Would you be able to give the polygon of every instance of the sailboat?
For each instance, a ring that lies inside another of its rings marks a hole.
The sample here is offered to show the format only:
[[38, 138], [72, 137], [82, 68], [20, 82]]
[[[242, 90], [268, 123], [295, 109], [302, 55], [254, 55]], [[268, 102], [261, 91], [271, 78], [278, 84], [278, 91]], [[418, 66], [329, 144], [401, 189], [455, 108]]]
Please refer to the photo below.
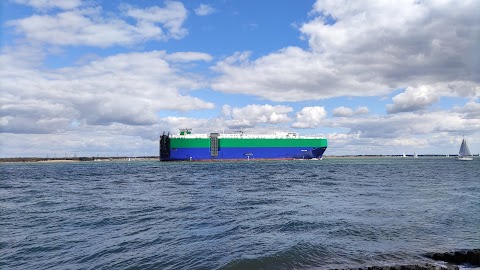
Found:
[[465, 161], [469, 161], [473, 160], [473, 157], [468, 147], [466, 140], [463, 137], [462, 143], [460, 148], [459, 153], [456, 159], [459, 160]]
[[406, 155], [404, 151], [402, 157], [406, 157]]
[[418, 155], [414, 152], [413, 158], [418, 158]]

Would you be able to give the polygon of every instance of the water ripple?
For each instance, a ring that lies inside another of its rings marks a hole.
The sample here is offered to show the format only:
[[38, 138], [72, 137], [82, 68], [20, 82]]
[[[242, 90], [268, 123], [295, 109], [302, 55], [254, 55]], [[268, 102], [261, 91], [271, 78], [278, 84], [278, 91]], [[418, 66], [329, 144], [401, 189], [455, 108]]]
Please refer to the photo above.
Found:
[[320, 162], [229, 162], [215, 163], [105, 162], [0, 164], [0, 268], [5, 269], [310, 269], [338, 268], [371, 265], [388, 265], [422, 260], [421, 254], [458, 248], [478, 248], [480, 244], [480, 203], [480, 172], [479, 159], [467, 164], [444, 158], [423, 159], [327, 159]]

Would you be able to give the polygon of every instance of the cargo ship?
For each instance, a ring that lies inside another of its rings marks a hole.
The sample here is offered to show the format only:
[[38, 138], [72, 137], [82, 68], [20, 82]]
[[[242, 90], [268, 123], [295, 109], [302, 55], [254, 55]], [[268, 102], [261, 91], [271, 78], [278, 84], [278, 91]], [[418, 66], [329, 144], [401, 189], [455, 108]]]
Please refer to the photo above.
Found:
[[241, 131], [228, 134], [213, 133], [207, 134], [192, 134], [191, 129], [180, 129], [179, 135], [172, 135], [163, 133], [160, 137], [159, 146], [159, 157], [161, 161], [196, 161], [219, 160], [239, 160], [272, 159], [321, 159], [327, 147], [327, 139], [320, 137], [299, 136], [298, 133], [293, 132], [285, 133], [279, 133], [268, 135], [261, 135], [245, 134]]

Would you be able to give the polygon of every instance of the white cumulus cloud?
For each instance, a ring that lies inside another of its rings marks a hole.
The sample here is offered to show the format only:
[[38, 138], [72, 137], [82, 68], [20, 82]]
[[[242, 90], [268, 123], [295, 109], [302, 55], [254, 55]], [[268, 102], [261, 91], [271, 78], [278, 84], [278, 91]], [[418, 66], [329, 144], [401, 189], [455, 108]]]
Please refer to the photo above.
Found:
[[181, 2], [167, 1], [164, 7], [155, 6], [141, 9], [126, 5], [120, 7], [125, 15], [136, 20], [135, 25], [118, 16], [106, 16], [100, 7], [68, 10], [52, 14], [35, 15], [25, 18], [10, 21], [6, 24], [12, 27], [20, 34], [24, 35], [28, 41], [63, 46], [71, 46], [80, 45], [104, 47], [119, 45], [130, 45], [150, 40], [182, 39], [189, 32], [182, 26], [187, 17], [187, 11]]
[[432, 87], [426, 86], [421, 86], [418, 88], [408, 87], [404, 92], [397, 95], [392, 99], [394, 103], [392, 104], [387, 104], [387, 113], [409, 112], [414, 111], [424, 110], [430, 105], [434, 103], [439, 101], [439, 97], [438, 93]]
[[[2, 83], [2, 92], [1, 105], [4, 126], [2, 130], [14, 133], [45, 133], [78, 128], [79, 125], [103, 126], [119, 123], [136, 126], [155, 124], [158, 120], [157, 113], [163, 110], [187, 111], [197, 109], [212, 109], [214, 104], [189, 95], [181, 94], [180, 90], [194, 90], [206, 85], [202, 78], [177, 67], [173, 68], [168, 60], [169, 55], [162, 50], [142, 53], [129, 53], [114, 55], [90, 62], [82, 66], [49, 70], [38, 70], [32, 67], [15, 64], [15, 57], [0, 57], [1, 63], [6, 64], [10, 69], [0, 69], [0, 79]], [[209, 59], [205, 55], [199, 59]]]
[[[371, 96], [384, 95], [396, 89], [411, 87], [416, 88], [441, 83], [447, 84], [453, 82], [457, 85], [472, 85], [475, 90], [480, 82], [480, 62], [473, 56], [478, 54], [478, 34], [480, 27], [477, 21], [479, 5], [477, 1], [439, 1], [406, 1], [396, 2], [374, 1], [340, 1], [318, 0], [313, 7], [314, 18], [300, 27], [300, 31], [308, 42], [310, 48], [287, 47], [253, 60], [248, 52], [238, 52], [217, 63], [214, 69], [220, 74], [211, 85], [216, 90], [228, 93], [241, 93], [255, 96], [274, 101], [297, 101], [347, 96]], [[409, 110], [398, 105], [392, 111]], [[464, 91], [455, 91], [456, 95], [472, 94]], [[427, 99], [423, 106], [433, 100]]]
[[340, 117], [347, 117], [353, 115], [353, 113], [354, 113], [352, 109], [347, 107], [342, 106], [335, 108], [333, 111], [333, 116]]
[[480, 103], [478, 103], [474, 101], [469, 101], [463, 106], [465, 107], [455, 107], [454, 106], [453, 111], [461, 113], [466, 119], [480, 119]]
[[272, 124], [285, 123], [291, 120], [287, 114], [293, 110], [291, 107], [280, 105], [273, 106], [268, 104], [263, 105], [251, 104], [253, 105], [248, 105], [242, 108], [232, 107], [228, 105], [222, 107], [222, 111], [224, 116], [228, 116], [232, 118], [226, 121], [226, 127], [233, 128], [252, 127], [258, 124]]
[[312, 106], [314, 107], [304, 107], [301, 111], [296, 114], [296, 122], [292, 124], [292, 127], [297, 128], [314, 128], [320, 126], [325, 118], [327, 117], [327, 113], [324, 107], [316, 106]]
[[406, 112], [425, 111], [433, 104], [439, 101], [441, 97], [457, 97], [476, 98], [480, 96], [480, 85], [471, 82], [455, 81], [448, 82], [433, 83], [428, 85], [420, 85], [417, 87], [408, 87], [401, 93], [392, 98], [393, 104], [386, 104], [387, 112], [391, 114], [402, 112]]
[[332, 115], [335, 117], [350, 117], [355, 115], [359, 115], [368, 114], [369, 111], [367, 107], [364, 106], [358, 107], [355, 111], [349, 107], [341, 106], [334, 109], [333, 108]]

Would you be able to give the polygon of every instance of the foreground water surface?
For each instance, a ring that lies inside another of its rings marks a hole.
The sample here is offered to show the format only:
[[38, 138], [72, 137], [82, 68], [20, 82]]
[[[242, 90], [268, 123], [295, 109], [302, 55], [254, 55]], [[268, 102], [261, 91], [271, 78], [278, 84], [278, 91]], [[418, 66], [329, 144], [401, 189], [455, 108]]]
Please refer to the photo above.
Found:
[[230, 162], [180, 163], [139, 162], [14, 163], [0, 164], [0, 269], [322, 269], [423, 262], [425, 253], [480, 247], [480, 158], [468, 163], [445, 158], [387, 158], [325, 159], [321, 161]]

